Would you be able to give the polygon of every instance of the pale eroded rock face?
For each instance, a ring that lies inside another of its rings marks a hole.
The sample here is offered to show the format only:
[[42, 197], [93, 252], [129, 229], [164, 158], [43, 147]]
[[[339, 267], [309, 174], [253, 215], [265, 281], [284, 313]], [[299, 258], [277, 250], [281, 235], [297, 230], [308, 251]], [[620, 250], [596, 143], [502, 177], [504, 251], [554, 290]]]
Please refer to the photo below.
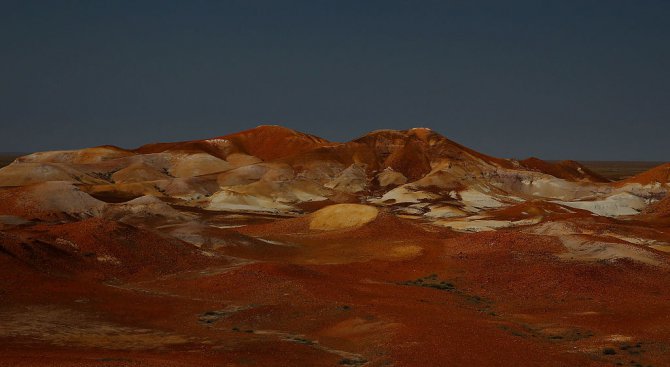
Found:
[[389, 167], [377, 175], [377, 179], [381, 187], [396, 186], [402, 185], [407, 183], [407, 178], [401, 173], [395, 171]]
[[338, 191], [354, 194], [365, 190], [367, 186], [367, 177], [364, 165], [356, 164], [352, 164], [343, 171], [334, 179], [324, 185], [326, 187]]
[[85, 193], [118, 201], [125, 201], [143, 195], [160, 197], [175, 204], [210, 210], [234, 210], [295, 214], [305, 212], [305, 204], [318, 202], [331, 203], [356, 202], [385, 207], [394, 212], [429, 220], [466, 216], [511, 206], [529, 200], [540, 200], [609, 217], [635, 215], [665, 196], [668, 191], [668, 165], [662, 166], [622, 182], [610, 183], [573, 161], [550, 163], [534, 158], [518, 161], [490, 157], [461, 146], [428, 129], [413, 129], [405, 131], [384, 130], [376, 131], [348, 143], [336, 143], [276, 126], [263, 126], [248, 131], [201, 141], [151, 144], [132, 151], [108, 146], [81, 150], [35, 153], [18, 159], [12, 164], [0, 170], [0, 187], [16, 187], [58, 181], [69, 182]]

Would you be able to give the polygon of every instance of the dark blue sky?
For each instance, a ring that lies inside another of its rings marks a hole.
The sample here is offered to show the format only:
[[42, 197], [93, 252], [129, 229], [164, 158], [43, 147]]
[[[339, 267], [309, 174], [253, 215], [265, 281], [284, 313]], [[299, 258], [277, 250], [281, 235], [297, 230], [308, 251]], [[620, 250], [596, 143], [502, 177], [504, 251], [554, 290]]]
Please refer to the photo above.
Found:
[[332, 0], [286, 1], [56, 1], [0, 0], [0, 151], [27, 151], [83, 147], [104, 144], [134, 147], [148, 142], [184, 140], [217, 136], [263, 124], [279, 124], [334, 140], [348, 140], [373, 129], [425, 126], [484, 153], [507, 157], [539, 156], [550, 159], [670, 160], [670, 1], [661, 0], [397, 1]]

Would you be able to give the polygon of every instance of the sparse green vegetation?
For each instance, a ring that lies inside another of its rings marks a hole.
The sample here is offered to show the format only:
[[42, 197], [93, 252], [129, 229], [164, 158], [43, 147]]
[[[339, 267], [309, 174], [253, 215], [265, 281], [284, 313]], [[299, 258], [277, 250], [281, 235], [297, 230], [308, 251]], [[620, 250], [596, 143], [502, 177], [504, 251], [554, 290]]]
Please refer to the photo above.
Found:
[[94, 177], [110, 182], [112, 182], [112, 178], [111, 178], [114, 172], [110, 172], [93, 172], [90, 174]]
[[354, 366], [360, 366], [368, 362], [364, 359], [357, 359], [347, 358], [343, 358], [343, 359], [339, 361], [340, 366], [341, 365]]
[[230, 312], [225, 311], [221, 310], [218, 310], [214, 311], [209, 311], [205, 312], [198, 317], [199, 322], [205, 324], [212, 324], [218, 321], [222, 318], [224, 318], [230, 315]]
[[301, 344], [310, 345], [314, 344], [314, 342], [313, 341], [302, 337], [294, 336], [289, 338], [290, 341]]
[[461, 297], [469, 303], [481, 305], [478, 311], [493, 317], [498, 317], [499, 315], [491, 309], [491, 301], [482, 297], [468, 293], [466, 291], [458, 289], [452, 282], [440, 280], [437, 274], [434, 273], [427, 276], [416, 279], [399, 283], [399, 284], [407, 286], [413, 286], [431, 288], [451, 292]]
[[415, 286], [425, 287], [437, 289], [442, 290], [451, 291], [455, 289], [455, 287], [452, 283], [444, 281], [440, 281], [435, 273], [425, 277], [410, 281], [406, 281], [401, 283], [402, 285]]

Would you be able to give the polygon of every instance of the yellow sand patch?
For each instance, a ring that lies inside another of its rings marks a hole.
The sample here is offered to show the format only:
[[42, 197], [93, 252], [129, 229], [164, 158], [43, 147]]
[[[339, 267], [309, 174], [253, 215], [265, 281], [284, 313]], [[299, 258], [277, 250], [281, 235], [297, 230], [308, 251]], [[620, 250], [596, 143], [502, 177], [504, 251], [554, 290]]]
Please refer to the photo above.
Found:
[[360, 204], [336, 204], [324, 208], [314, 212], [309, 225], [310, 229], [319, 230], [333, 230], [359, 227], [372, 221], [378, 216], [378, 209], [374, 207]]
[[652, 245], [648, 247], [650, 247], [663, 252], [670, 252], [670, 245]]
[[634, 338], [630, 336], [628, 336], [617, 334], [612, 334], [607, 337], [607, 340], [613, 342], [631, 342]]
[[409, 245], [407, 246], [395, 246], [391, 248], [390, 254], [389, 254], [391, 258], [396, 258], [405, 259], [414, 257], [420, 255], [423, 251], [422, 247], [414, 245]]

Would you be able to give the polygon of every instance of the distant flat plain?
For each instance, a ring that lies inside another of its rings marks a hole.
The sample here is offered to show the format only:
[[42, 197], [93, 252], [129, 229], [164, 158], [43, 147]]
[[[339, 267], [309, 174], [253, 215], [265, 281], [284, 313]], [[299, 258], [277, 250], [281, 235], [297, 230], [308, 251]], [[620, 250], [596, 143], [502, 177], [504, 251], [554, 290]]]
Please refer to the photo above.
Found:
[[608, 179], [615, 181], [627, 178], [638, 174], [665, 163], [666, 162], [650, 161], [578, 161], [582, 164], [593, 171]]
[[[635, 175], [662, 164], [666, 162], [652, 161], [578, 161], [588, 168], [604, 177], [614, 181], [624, 179]], [[14, 159], [28, 153], [4, 152], [0, 152], [0, 168], [10, 164]]]

